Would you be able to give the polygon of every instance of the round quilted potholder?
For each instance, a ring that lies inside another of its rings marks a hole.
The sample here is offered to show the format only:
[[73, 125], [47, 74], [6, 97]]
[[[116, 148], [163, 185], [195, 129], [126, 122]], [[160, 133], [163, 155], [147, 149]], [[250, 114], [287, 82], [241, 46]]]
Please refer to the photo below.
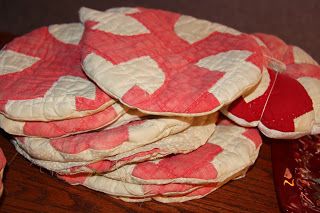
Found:
[[72, 162], [97, 161], [112, 156], [123, 153], [154, 142], [170, 135], [172, 135], [182, 131], [189, 127], [192, 123], [193, 118], [172, 117], [172, 118], [165, 117], [163, 118], [152, 118], [139, 121], [134, 121], [124, 125], [109, 129], [105, 129], [98, 131], [79, 134], [62, 138], [47, 139], [41, 138], [17, 137], [18, 142], [20, 147], [25, 150], [28, 154], [34, 158], [48, 161], [67, 162]]
[[152, 161], [143, 162], [135, 164], [126, 165], [112, 172], [104, 174], [105, 177], [136, 184], [158, 184], [177, 183], [202, 184], [218, 182], [222, 182], [237, 173], [248, 167], [254, 163], [257, 157], [262, 141], [260, 136], [257, 130], [252, 128], [244, 128], [236, 125], [225, 120], [220, 122], [216, 127], [214, 134], [210, 137], [207, 143], [194, 151], [187, 154], [180, 154], [159, 159]]
[[129, 183], [122, 182], [117, 180], [110, 179], [103, 176], [98, 175], [86, 176], [76, 175], [71, 176], [57, 176], [60, 178], [73, 185], [82, 185], [91, 189], [98, 191], [103, 192], [110, 195], [131, 198], [142, 198], [142, 199], [155, 196], [171, 196], [187, 194], [201, 187], [201, 185], [177, 184], [151, 185], [141, 185]]
[[205, 143], [214, 131], [217, 118], [217, 113], [207, 116], [203, 116], [195, 118], [190, 127], [183, 131], [178, 133], [161, 139], [155, 142], [114, 156], [108, 157], [100, 161], [94, 162], [60, 162], [46, 161], [38, 159], [35, 159], [30, 156], [22, 149], [20, 147], [18, 142], [12, 141], [15, 146], [17, 151], [33, 163], [39, 166], [58, 173], [61, 174], [90, 173], [104, 173], [118, 168], [129, 163], [146, 161], [166, 156], [171, 154], [186, 153], [193, 151]]
[[224, 114], [237, 123], [244, 126], [257, 126], [267, 136], [273, 138], [297, 138], [304, 135], [320, 133], [320, 66], [306, 53], [301, 49], [297, 47], [288, 45], [280, 39], [274, 36], [263, 34], [254, 34], [256, 39], [264, 49], [264, 54], [267, 62], [266, 67], [269, 67], [263, 71], [261, 82], [254, 90], [244, 95], [222, 110]]
[[127, 202], [140, 202], [149, 201], [153, 199], [160, 202], [166, 203], [179, 202], [183, 202], [204, 197], [226, 183], [230, 180], [237, 179], [244, 176], [248, 168], [244, 168], [243, 170], [235, 174], [234, 174], [223, 182], [219, 182], [208, 184], [184, 184], [179, 183], [157, 184], [138, 184], [128, 183], [112, 179], [107, 178], [103, 176], [95, 175], [85, 176], [81, 175], [57, 176], [60, 178], [73, 185], [82, 185], [94, 190], [106, 193]]
[[62, 119], [80, 117], [92, 114], [102, 110], [114, 102], [109, 96], [102, 91], [92, 82], [87, 78], [81, 68], [80, 57], [80, 48], [78, 44], [82, 36], [83, 30], [82, 24], [78, 23], [71, 24], [53, 25], [47, 27], [42, 27], [15, 39], [4, 47], [0, 52], [0, 112], [9, 118], [17, 120], [40, 121], [60, 120]]
[[6, 159], [3, 152], [1, 148], [0, 149], [0, 196], [2, 195], [3, 191], [3, 184], [2, 182], [4, 169], [6, 164]]
[[[213, 185], [214, 186], [211, 185], [207, 186], [203, 186], [199, 187], [188, 193], [175, 195], [167, 196], [155, 196], [143, 198], [124, 197], [114, 196], [113, 197], [120, 199], [126, 202], [144, 202], [148, 201], [155, 200], [162, 203], [170, 203], [185, 202], [190, 200], [199, 199], [207, 195], [218, 188], [217, 186]], [[173, 184], [169, 184], [168, 186], [175, 185]]]
[[[155, 190], [154, 189], [166, 190], [166, 188], [172, 188], [175, 186], [180, 186], [180, 188], [186, 187], [184, 188], [186, 188], [190, 187], [191, 189], [183, 191], [183, 189], [180, 190], [179, 193], [167, 196], [158, 196], [160, 195], [150, 197], [140, 198], [135, 197], [135, 199], [133, 196], [129, 197], [125, 197], [113, 196], [126, 202], [140, 202], [151, 201], [152, 199], [162, 203], [169, 203], [184, 202], [196, 199], [199, 199], [211, 193], [226, 183], [230, 180], [235, 180], [239, 178], [240, 177], [244, 177], [246, 173], [246, 169], [244, 169], [244, 170], [225, 181], [223, 182], [210, 184], [200, 185], [177, 184], [154, 185], [142, 185], [142, 186], [145, 191]], [[122, 181], [121, 184], [123, 184]]]
[[85, 27], [83, 39], [82, 60], [84, 70], [88, 76], [100, 86], [104, 91], [118, 99], [124, 104], [132, 108], [136, 108], [149, 114], [194, 116], [207, 114], [216, 111], [224, 105], [233, 101], [248, 89], [256, 85], [260, 80], [263, 61], [261, 49], [255, 39], [248, 35], [222, 25], [171, 12], [141, 8], [120, 8], [103, 12], [81, 7], [80, 18]]
[[[212, 143], [214, 136], [210, 139], [207, 144], [212, 144], [216, 150], [214, 154], [212, 153], [213, 149], [205, 145], [190, 153], [186, 154], [180, 154], [155, 161], [150, 161], [141, 163], [134, 165], [135, 170], [139, 165], [143, 165], [140, 169], [144, 174], [144, 179], [143, 183], [137, 183], [141, 181], [134, 181], [130, 182], [126, 175], [133, 175], [132, 169], [129, 171], [127, 165], [111, 173], [118, 173], [117, 176], [109, 177], [110, 172], [103, 175], [104, 176], [83, 174], [61, 176], [59, 177], [72, 184], [80, 184], [92, 189], [112, 195], [117, 196], [126, 201], [145, 201], [150, 199], [154, 199], [163, 202], [181, 202], [202, 197], [210, 193], [230, 180], [239, 178], [244, 176], [248, 168], [256, 159], [261, 142], [258, 131], [251, 129], [243, 131], [244, 128], [236, 126], [227, 121], [222, 121], [213, 135], [216, 135], [215, 144]], [[121, 170], [126, 167], [127, 169], [126, 174]], [[249, 155], [246, 157], [241, 157], [245, 155]], [[141, 198], [141, 200], [136, 199]]]
[[83, 117], [54, 121], [45, 122], [39, 121], [19, 121], [10, 119], [0, 114], [0, 127], [10, 134], [23, 136], [34, 137], [50, 138], [63, 137], [80, 133], [94, 130], [102, 128], [114, 122], [115, 121], [126, 112], [127, 108], [124, 108], [121, 104], [116, 103], [103, 110], [94, 114]]

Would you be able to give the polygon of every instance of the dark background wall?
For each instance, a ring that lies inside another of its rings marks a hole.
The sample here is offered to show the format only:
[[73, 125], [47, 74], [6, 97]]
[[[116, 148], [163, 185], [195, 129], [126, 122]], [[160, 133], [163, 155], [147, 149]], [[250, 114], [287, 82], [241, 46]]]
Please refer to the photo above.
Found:
[[320, 0], [183, 0], [122, 0], [50, 0], [0, 0], [0, 32], [9, 32], [17, 35], [25, 33], [40, 26], [58, 23], [74, 22], [78, 21], [78, 12], [79, 7], [84, 6], [102, 10], [113, 7], [126, 6], [140, 6], [152, 8], [160, 8], [194, 16], [200, 18], [222, 23], [248, 33], [255, 32], [261, 32], [274, 34], [279, 36], [289, 43], [297, 45], [301, 47], [311, 54], [314, 58], [320, 62]]

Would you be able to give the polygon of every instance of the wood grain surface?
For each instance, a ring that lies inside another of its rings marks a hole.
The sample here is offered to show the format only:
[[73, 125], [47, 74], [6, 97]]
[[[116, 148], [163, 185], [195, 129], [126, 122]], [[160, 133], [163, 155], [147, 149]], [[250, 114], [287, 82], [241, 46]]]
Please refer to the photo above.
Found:
[[[112, 198], [105, 194], [91, 190], [81, 186], [72, 186], [58, 179], [51, 173], [32, 164], [15, 151], [14, 147], [10, 142], [10, 136], [0, 129], [0, 146], [4, 152], [8, 163], [7, 164], [4, 175], [4, 193], [0, 200], [0, 212], [6, 212], [10, 213], [19, 212], [88, 212], [172, 212], [269, 212], [279, 212], [272, 177], [272, 170], [270, 150], [270, 145], [265, 142], [262, 147], [258, 158], [255, 164], [249, 171], [246, 177], [235, 181], [230, 182], [204, 198], [183, 203], [164, 204], [153, 201], [142, 203], [128, 203]], [[0, 46], [6, 42], [14, 37], [7, 33], [0, 33]]]

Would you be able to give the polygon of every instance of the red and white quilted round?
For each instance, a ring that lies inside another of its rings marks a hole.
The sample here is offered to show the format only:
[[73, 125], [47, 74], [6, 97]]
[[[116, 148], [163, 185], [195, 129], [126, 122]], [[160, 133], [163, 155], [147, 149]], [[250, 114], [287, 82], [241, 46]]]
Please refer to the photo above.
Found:
[[101, 12], [83, 7], [80, 11], [80, 18], [85, 26], [83, 38], [82, 61], [86, 74], [101, 87], [104, 91], [118, 99], [127, 106], [152, 114], [179, 115], [188, 116], [206, 114], [216, 111], [224, 105], [233, 101], [249, 88], [257, 84], [261, 76], [262, 58], [261, 49], [253, 37], [222, 25], [171, 12], [141, 8], [123, 8]]
[[264, 50], [264, 53], [267, 64], [263, 72], [261, 81], [255, 89], [235, 101], [229, 106], [222, 110], [228, 117], [240, 125], [249, 126], [257, 126], [266, 136], [274, 138], [295, 138], [310, 134], [320, 134], [320, 66], [306, 53], [298, 47], [286, 45], [281, 39], [271, 35], [261, 34], [255, 34], [254, 36]]
[[118, 168], [129, 163], [140, 162], [160, 158], [171, 154], [186, 153], [193, 151], [203, 145], [213, 133], [215, 129], [215, 125], [217, 118], [217, 112], [208, 116], [201, 116], [194, 119], [191, 126], [185, 130], [176, 134], [165, 137], [153, 143], [142, 146], [126, 152], [105, 158], [102, 160], [91, 162], [63, 162], [47, 161], [33, 158], [21, 148], [18, 142], [13, 141], [14, 144], [18, 152], [24, 156], [33, 163], [52, 171], [62, 174], [89, 173], [104, 173]]
[[11, 119], [22, 120], [30, 120], [41, 121], [58, 120], [89, 115], [101, 110], [113, 103], [112, 99], [98, 88], [85, 75], [81, 68], [80, 59], [80, 48], [78, 44], [82, 36], [83, 30], [83, 26], [78, 23], [71, 24], [53, 25], [37, 29], [23, 36], [17, 38], [8, 44], [0, 52], [0, 112]]
[[121, 105], [116, 103], [103, 110], [94, 114], [83, 117], [54, 121], [45, 122], [39, 121], [19, 121], [10, 119], [0, 114], [0, 127], [10, 134], [23, 136], [34, 137], [51, 138], [62, 137], [90, 131], [102, 128], [107, 126], [115, 121], [125, 113], [127, 109]]
[[163, 202], [180, 202], [203, 197], [229, 181], [244, 176], [249, 166], [252, 165], [257, 157], [261, 143], [261, 139], [257, 130], [253, 129], [248, 129], [234, 125], [228, 121], [224, 120], [219, 123], [215, 132], [206, 144], [192, 152], [185, 154], [179, 154], [169, 157], [165, 157], [154, 161], [150, 161], [124, 166], [112, 172], [101, 175], [95, 175], [81, 174], [58, 176], [71, 184], [80, 185], [115, 196], [126, 201], [133, 201], [138, 202], [153, 199]]
[[172, 135], [182, 131], [189, 127], [192, 123], [193, 118], [179, 118], [174, 117], [170, 118], [164, 117], [165, 118], [146, 119], [139, 121], [134, 121], [124, 125], [113, 128], [109, 128], [98, 131], [79, 134], [61, 138], [46, 139], [44, 138], [17, 137], [20, 147], [33, 158], [40, 159], [47, 161], [66, 162], [74, 162], [95, 161], [133, 150], [139, 147], [152, 143], [170, 135]]
[[237, 173], [240, 172], [254, 163], [257, 157], [262, 141], [258, 131], [252, 128], [244, 128], [224, 120], [217, 125], [214, 133], [204, 145], [194, 151], [187, 154], [180, 154], [156, 160], [127, 165], [104, 175], [106, 177], [132, 183], [141, 184], [156, 184], [179, 183], [198, 184], [222, 182]]
[[114, 196], [126, 197], [124, 199], [137, 198], [143, 199], [143, 202], [147, 198], [162, 196], [176, 196], [181, 195], [188, 194], [197, 189], [202, 187], [198, 185], [180, 184], [176, 184], [172, 183], [173, 184], [155, 185], [141, 185], [137, 184], [127, 183], [120, 181], [107, 178], [103, 176], [95, 175], [86, 177], [78, 175], [71, 176], [60, 176], [58, 177], [73, 185], [82, 185], [94, 190], [102, 192]]
[[[163, 203], [171, 203], [184, 202], [196, 199], [200, 199], [200, 198], [204, 197], [218, 188], [219, 188], [219, 185], [223, 185], [220, 183], [218, 184], [213, 184], [196, 187], [191, 188], [191, 186], [190, 185], [182, 184], [187, 188], [189, 187], [192, 189], [188, 191], [190, 192], [185, 191], [181, 192], [178, 194], [166, 196], [154, 196], [142, 198], [125, 197], [115, 196], [114, 197], [122, 200], [126, 202], [142, 202], [154, 200]], [[170, 187], [176, 186], [173, 184], [169, 184], [158, 187], [161, 189], [166, 187]]]

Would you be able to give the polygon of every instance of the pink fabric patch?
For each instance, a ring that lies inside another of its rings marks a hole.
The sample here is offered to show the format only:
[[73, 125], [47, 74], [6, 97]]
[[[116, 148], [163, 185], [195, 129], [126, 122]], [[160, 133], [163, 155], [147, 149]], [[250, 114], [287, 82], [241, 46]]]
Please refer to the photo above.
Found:
[[57, 175], [59, 178], [71, 184], [75, 184], [73, 185], [80, 184], [84, 184], [85, 180], [86, 180], [87, 176], [82, 174], [76, 174], [72, 175]]
[[188, 197], [197, 196], [204, 196], [211, 192], [216, 186], [218, 184], [209, 184], [211, 185], [207, 185], [195, 190], [188, 194], [187, 195]]
[[115, 119], [118, 115], [112, 106], [111, 106], [106, 109], [95, 114], [79, 118], [70, 119], [62, 120], [47, 122], [26, 122], [23, 129], [25, 135], [28, 135], [48, 138], [52, 138], [70, 134], [80, 132], [96, 129], [102, 127]]
[[153, 195], [163, 195], [167, 193], [174, 192], [182, 192], [190, 190], [198, 186], [195, 185], [181, 184], [164, 184], [160, 185], [142, 185], [144, 191], [147, 197], [148, 194]]
[[147, 180], [152, 179], [163, 179], [186, 178], [213, 179], [217, 176], [217, 171], [211, 163], [215, 156], [222, 152], [222, 147], [212, 144], [207, 143], [196, 150], [187, 154], [181, 154], [170, 157], [165, 158], [161, 160], [157, 163], [148, 162], [144, 162], [137, 164], [132, 172], [132, 175], [138, 178]]
[[259, 133], [259, 131], [253, 128], [249, 128], [243, 133], [241, 134], [243, 135], [249, 139], [255, 144], [256, 148], [260, 147], [262, 143], [262, 139]]
[[287, 68], [286, 72], [283, 74], [290, 76], [291, 78], [298, 79], [302, 77], [309, 77], [314, 78], [320, 80], [320, 67], [315, 65], [309, 64], [290, 64], [292, 65], [288, 65]]
[[293, 54], [292, 47], [287, 45], [284, 41], [277, 37], [273, 35], [264, 34], [260, 33], [257, 33], [253, 35], [257, 37], [267, 46], [267, 52], [269, 52], [269, 56], [270, 56], [277, 59], [277, 60], [281, 61], [286, 64], [289, 64], [294, 63], [294, 59]]
[[89, 168], [93, 170], [94, 171], [99, 172], [103, 172], [107, 171], [112, 167], [114, 163], [110, 161], [104, 160], [105, 161], [101, 161], [89, 164], [88, 167]]
[[64, 138], [51, 139], [50, 144], [58, 151], [70, 154], [76, 154], [89, 149], [100, 150], [107, 149], [111, 149], [121, 144], [129, 139], [128, 125], [124, 125], [126, 126], [121, 126], [113, 129], [109, 129], [104, 131], [98, 132], [86, 133], [78, 135], [68, 137]]

